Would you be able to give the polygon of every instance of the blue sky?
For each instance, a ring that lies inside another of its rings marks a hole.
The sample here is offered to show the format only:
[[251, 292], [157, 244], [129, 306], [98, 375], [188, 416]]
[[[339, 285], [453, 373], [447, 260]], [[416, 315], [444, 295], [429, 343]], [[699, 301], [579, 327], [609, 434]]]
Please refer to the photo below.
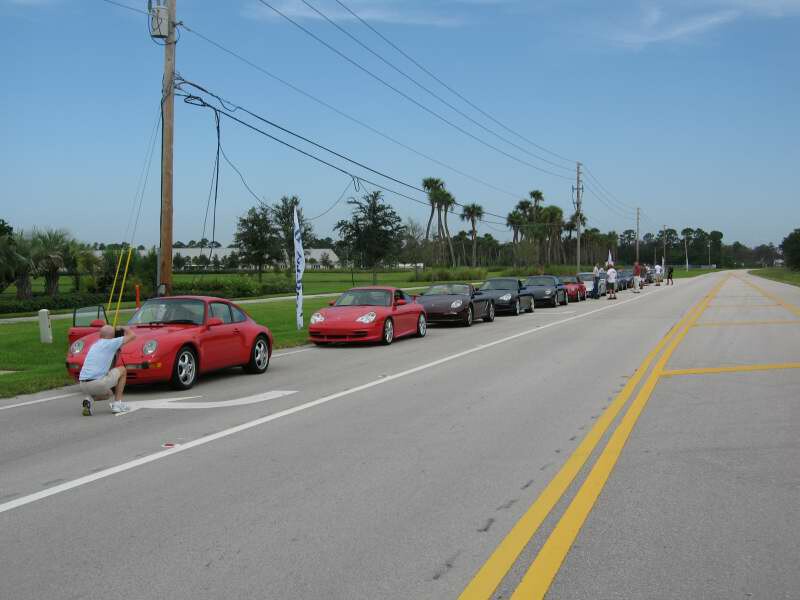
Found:
[[[794, 180], [800, 164], [800, 70], [796, 67], [800, 49], [800, 0], [610, 0], [349, 0], [349, 5], [438, 76], [491, 115], [556, 154], [583, 161], [617, 201], [644, 209], [643, 233], [660, 226], [720, 229], [728, 242], [777, 242], [800, 223], [800, 194]], [[4, 185], [1, 216], [18, 228], [65, 227], [82, 240], [122, 240], [157, 112], [163, 52], [148, 36], [145, 17], [98, 0], [0, 0], [0, 62]], [[512, 160], [454, 130], [369, 78], [254, 0], [178, 0], [178, 16], [184, 23], [308, 92], [422, 152], [518, 196], [538, 187], [549, 202], [571, 211], [571, 183]], [[489, 211], [505, 216], [519, 198], [495, 191], [408, 152], [269, 78], [184, 31], [177, 48], [178, 71], [184, 76], [268, 118], [407, 182], [418, 183], [426, 176], [441, 176], [461, 203], [478, 202]], [[308, 217], [327, 210], [348, 184], [348, 178], [223, 119], [221, 144], [258, 195], [271, 202], [286, 194], [298, 194]], [[175, 239], [201, 238], [215, 144], [212, 113], [176, 102]], [[482, 130], [403, 79], [296, 0], [274, 0], [278, 6], [321, 37], [438, 113], [517, 157], [568, 176], [572, 173], [542, 162]], [[532, 152], [572, 169], [572, 165], [510, 136], [432, 81], [340, 9], [333, 0], [309, 0], [348, 30], [470, 116]], [[254, 203], [234, 171], [222, 163], [216, 238], [229, 243], [237, 218]], [[590, 225], [620, 231], [634, 225], [625, 207], [612, 210], [598, 199], [599, 185], [588, 179], [585, 208]], [[135, 241], [149, 246], [157, 241], [159, 199], [158, 158], [156, 154]], [[348, 211], [344, 201], [314, 223], [317, 233], [325, 236]], [[387, 194], [402, 216], [425, 221], [426, 207]], [[485, 225], [481, 230], [506, 239], [501, 227]], [[145, 1], [120, 0], [143, 9]]]

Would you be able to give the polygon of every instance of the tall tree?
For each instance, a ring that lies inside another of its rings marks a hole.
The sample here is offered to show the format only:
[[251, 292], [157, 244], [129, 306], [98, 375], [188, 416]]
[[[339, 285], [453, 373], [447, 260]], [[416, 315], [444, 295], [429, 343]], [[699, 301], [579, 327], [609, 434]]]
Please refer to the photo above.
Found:
[[238, 219], [234, 240], [241, 262], [257, 267], [259, 282], [261, 280], [264, 267], [273, 261], [279, 261], [283, 260], [282, 251], [282, 243], [271, 217], [272, 212], [269, 206], [263, 202], [259, 202], [258, 206], [250, 208], [246, 214]]
[[800, 270], [800, 229], [795, 229], [794, 231], [785, 237], [780, 246], [783, 253], [786, 266], [793, 270]]
[[292, 270], [294, 251], [294, 208], [298, 207], [298, 216], [304, 248], [309, 247], [313, 236], [313, 228], [304, 217], [302, 209], [299, 208], [300, 200], [298, 196], [283, 196], [278, 202], [272, 205], [270, 209], [273, 221], [285, 255], [286, 264], [289, 265], [288, 274]]
[[53, 229], [33, 231], [33, 252], [32, 257], [39, 271], [45, 276], [45, 292], [53, 298], [58, 294], [61, 269], [65, 267], [65, 258], [70, 238], [65, 230]]
[[428, 221], [425, 234], [425, 238], [427, 241], [430, 237], [430, 231], [433, 218], [440, 202], [440, 194], [445, 188], [444, 183], [440, 178], [428, 177], [422, 180], [422, 187], [426, 190], [431, 210]]
[[462, 221], [468, 221], [471, 227], [472, 251], [472, 266], [477, 267], [477, 222], [483, 218], [484, 214], [484, 208], [480, 205], [475, 203], [471, 203], [464, 206], [460, 217]]
[[405, 229], [401, 219], [391, 206], [383, 202], [381, 191], [374, 191], [363, 195], [361, 199], [351, 199], [347, 202], [354, 208], [350, 220], [340, 220], [335, 227], [343, 241], [349, 249], [349, 255], [355, 260], [359, 260], [362, 266], [373, 271], [373, 282], [377, 284], [377, 268], [397, 258], [400, 252]]
[[441, 201], [440, 205], [443, 216], [444, 232], [449, 250], [451, 261], [451, 266], [455, 267], [457, 263], [452, 240], [449, 230], [448, 221], [448, 215], [453, 209], [456, 203], [456, 200], [450, 192], [444, 191], [441, 195]]

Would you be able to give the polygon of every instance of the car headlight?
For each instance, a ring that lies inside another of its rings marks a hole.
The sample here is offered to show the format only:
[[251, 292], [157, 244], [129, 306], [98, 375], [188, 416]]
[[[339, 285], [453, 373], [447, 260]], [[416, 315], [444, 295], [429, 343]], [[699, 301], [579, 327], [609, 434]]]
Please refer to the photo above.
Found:
[[143, 355], [150, 355], [154, 354], [157, 349], [158, 345], [156, 340], [149, 340], [143, 345], [142, 350]]
[[80, 354], [83, 349], [85, 344], [83, 340], [77, 340], [70, 346], [69, 353], [75, 355]]
[[314, 324], [323, 322], [325, 320], [324, 316], [321, 313], [317, 312], [311, 316], [310, 320], [310, 324]]
[[452, 309], [456, 309], [461, 307], [463, 303], [461, 299], [456, 299], [458, 300], [453, 301], [450, 306]]
[[507, 302], [511, 300], [511, 296], [510, 292], [499, 297], [499, 299], [500, 301]]
[[545, 291], [545, 295], [549, 295], [551, 294], [553, 290], [549, 289], [546, 289]]
[[371, 311], [371, 312], [365, 314], [357, 318], [356, 321], [361, 323], [368, 324], [373, 322], [377, 317], [376, 313]]

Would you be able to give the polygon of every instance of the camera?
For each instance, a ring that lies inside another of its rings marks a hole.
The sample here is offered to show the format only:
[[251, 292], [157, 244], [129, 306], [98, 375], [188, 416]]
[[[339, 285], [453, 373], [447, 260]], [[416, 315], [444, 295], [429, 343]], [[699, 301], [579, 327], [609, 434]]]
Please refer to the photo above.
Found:
[[115, 328], [115, 337], [123, 337], [125, 333], [123, 328], [119, 327], [117, 328]]

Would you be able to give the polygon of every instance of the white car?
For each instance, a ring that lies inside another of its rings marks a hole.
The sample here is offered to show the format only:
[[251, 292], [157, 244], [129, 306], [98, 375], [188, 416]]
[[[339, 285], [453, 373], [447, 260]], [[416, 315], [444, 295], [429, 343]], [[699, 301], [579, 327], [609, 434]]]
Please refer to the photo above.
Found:
[[[578, 274], [580, 278], [586, 287], [587, 295], [588, 298], [594, 297], [594, 276], [592, 272], [584, 272]], [[599, 296], [605, 296], [607, 292], [607, 286], [605, 277], [606, 273], [601, 273], [598, 280], [598, 286]]]

